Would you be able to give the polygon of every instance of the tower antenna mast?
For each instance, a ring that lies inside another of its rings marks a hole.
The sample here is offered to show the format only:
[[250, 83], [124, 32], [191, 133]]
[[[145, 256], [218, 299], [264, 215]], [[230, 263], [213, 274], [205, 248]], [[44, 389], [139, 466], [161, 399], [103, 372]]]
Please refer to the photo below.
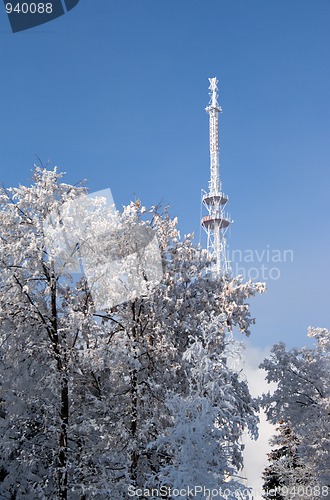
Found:
[[225, 207], [228, 201], [228, 196], [223, 193], [220, 178], [220, 158], [219, 135], [219, 114], [222, 110], [218, 103], [218, 97], [217, 88], [218, 81], [216, 77], [208, 79], [210, 83], [209, 90], [210, 100], [209, 104], [205, 109], [209, 115], [210, 155], [210, 171], [209, 192], [202, 190], [202, 203], [206, 207], [208, 214], [202, 217], [201, 224], [207, 235], [207, 249], [210, 255], [213, 259], [212, 273], [216, 275], [225, 275], [229, 270], [229, 263], [227, 259], [226, 246], [226, 232], [229, 226], [232, 222], [228, 214], [225, 213]]

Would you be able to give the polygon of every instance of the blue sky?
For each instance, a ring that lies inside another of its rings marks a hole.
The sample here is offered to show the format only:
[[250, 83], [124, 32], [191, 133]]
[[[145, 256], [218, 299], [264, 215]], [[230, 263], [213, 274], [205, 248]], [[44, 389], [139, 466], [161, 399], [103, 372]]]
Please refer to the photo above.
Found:
[[81, 0], [77, 6], [63, 17], [28, 31], [12, 34], [3, 4], [0, 5], [1, 109], [0, 120], [0, 181], [7, 186], [28, 183], [37, 156], [67, 172], [66, 182], [75, 183], [87, 177], [92, 192], [110, 187], [118, 207], [137, 197], [145, 204], [170, 203], [173, 215], [178, 215], [182, 234], [194, 231], [199, 236], [200, 190], [207, 187], [209, 175], [208, 117], [204, 110], [208, 102], [208, 77], [219, 77], [219, 101], [223, 109], [220, 119], [221, 171], [223, 189], [230, 197], [228, 209], [235, 222], [228, 233], [230, 250], [234, 250], [258, 252], [293, 250], [293, 261], [276, 263], [266, 261], [240, 264], [246, 268], [277, 267], [280, 273], [279, 279], [267, 279], [268, 293], [251, 301], [251, 309], [257, 320], [251, 336], [252, 344], [264, 347], [283, 339], [289, 346], [305, 344], [308, 325], [330, 327], [328, 286], [330, 279], [328, 259], [329, 252], [330, 74], [330, 4], [328, 0], [179, 0]]

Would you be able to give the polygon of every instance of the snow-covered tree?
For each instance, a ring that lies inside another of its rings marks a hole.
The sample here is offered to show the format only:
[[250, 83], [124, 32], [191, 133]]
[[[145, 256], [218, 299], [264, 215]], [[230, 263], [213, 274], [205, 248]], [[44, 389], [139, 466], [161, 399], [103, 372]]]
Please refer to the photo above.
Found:
[[277, 389], [271, 394], [263, 395], [262, 405], [265, 409], [269, 421], [275, 424], [280, 421], [284, 421], [291, 430], [296, 441], [296, 448], [297, 456], [305, 467], [296, 467], [283, 473], [284, 479], [290, 475], [292, 481], [297, 485], [306, 483], [306, 474], [308, 478], [308, 487], [316, 488], [315, 498], [317, 491], [330, 491], [330, 373], [329, 369], [330, 363], [330, 334], [328, 330], [319, 328], [309, 328], [308, 336], [317, 339], [316, 347], [286, 350], [285, 345], [281, 343], [273, 347], [270, 358], [266, 360], [259, 366], [267, 371], [267, 381], [277, 383]]
[[[210, 263], [205, 253], [193, 247], [191, 235], [180, 241], [175, 219], [171, 220], [167, 214], [161, 216], [151, 209], [152, 217], [150, 222], [157, 233], [163, 259], [163, 279], [155, 293], [118, 306], [102, 316], [109, 329], [112, 340], [109, 346], [113, 368], [111, 378], [112, 400], [116, 402], [114, 414], [120, 430], [117, 434], [118, 460], [118, 474], [117, 491], [124, 491], [127, 486], [127, 477], [122, 471], [128, 471], [130, 484], [140, 487], [157, 484], [176, 484], [174, 477], [181, 466], [192, 485], [199, 469], [199, 484], [206, 479], [209, 484], [219, 484], [240, 468], [242, 463], [242, 452], [239, 439], [244, 427], [248, 427], [254, 434], [256, 421], [254, 405], [244, 383], [226, 365], [225, 353], [227, 324], [233, 324], [246, 334], [252, 321], [245, 299], [264, 289], [261, 285], [243, 284], [239, 281], [227, 278], [215, 280], [204, 272]], [[204, 449], [192, 444], [188, 424], [193, 421], [198, 425], [197, 432], [208, 437], [204, 444]], [[208, 473], [204, 477], [200, 468], [196, 469], [191, 459], [202, 455]], [[131, 205], [125, 212], [138, 212], [136, 205]], [[184, 432], [180, 442], [177, 438], [178, 428]], [[188, 405], [195, 411], [182, 411]], [[192, 453], [186, 454], [184, 450], [188, 445]], [[209, 408], [205, 413], [201, 412], [200, 407]], [[208, 420], [203, 419], [207, 413]]]
[[[207, 254], [194, 246], [190, 235], [180, 239], [176, 221], [152, 208], [148, 213], [139, 203], [132, 203], [123, 209], [123, 213], [104, 216], [102, 203], [87, 211], [84, 218], [84, 242], [70, 207], [64, 227], [71, 243], [72, 254], [76, 249], [74, 242], [79, 241], [80, 250], [91, 270], [94, 262], [103, 269], [102, 280], [79, 278], [73, 272], [73, 256], [56, 243], [67, 203], [83, 195], [84, 190], [60, 182], [61, 175], [54, 171], [36, 169], [33, 186], [2, 190], [0, 198], [0, 287], [1, 353], [0, 385], [2, 390], [0, 464], [0, 498], [47, 499], [127, 498], [127, 486], [143, 487], [162, 483], [180, 484], [178, 476], [219, 486], [237, 473], [242, 464], [242, 452], [239, 440], [244, 427], [256, 434], [255, 407], [246, 385], [226, 364], [226, 333], [229, 324], [248, 336], [252, 322], [246, 300], [264, 288], [261, 284], [243, 283], [230, 277], [212, 278], [206, 271], [210, 263]], [[156, 234], [162, 261], [163, 280], [157, 283], [145, 260], [139, 257], [140, 232]], [[127, 288], [127, 299], [117, 303], [118, 287]], [[137, 290], [133, 288], [137, 266], [142, 279]], [[193, 463], [199, 452], [202, 465], [199, 476]], [[97, 254], [93, 253], [93, 228], [97, 228]], [[121, 255], [133, 253], [138, 255], [137, 260], [120, 260]], [[116, 255], [108, 281], [109, 266], [104, 265], [113, 257], [114, 247]], [[59, 221], [54, 236], [50, 230], [56, 223], [56, 213]], [[134, 233], [133, 244], [126, 243]], [[198, 447], [203, 440], [205, 451]]]
[[[257, 437], [257, 425], [256, 409], [245, 382], [241, 380], [239, 374], [228, 367], [225, 350], [226, 344], [227, 314], [210, 314], [200, 311], [197, 317], [200, 331], [189, 335], [182, 357], [181, 365], [188, 377], [183, 391], [174, 387], [166, 394], [166, 401], [172, 420], [171, 424], [150, 447], [156, 447], [166, 458], [157, 474], [152, 475], [152, 479], [160, 484], [169, 484], [176, 488], [184, 490], [186, 485], [205, 485], [209, 490], [221, 489], [226, 491], [229, 498], [234, 498], [239, 489], [244, 489], [238, 478], [238, 472], [242, 467], [243, 463], [241, 438], [243, 430], [247, 429], [253, 437]], [[224, 303], [220, 310], [226, 309]], [[229, 490], [233, 496], [228, 495]]]
[[[290, 427], [286, 422], [280, 421], [275, 434], [271, 440], [272, 450], [268, 455], [269, 464], [265, 469], [263, 473], [263, 480], [264, 498], [271, 498], [275, 500], [285, 500], [289, 492], [292, 499], [296, 496], [302, 498], [300, 493], [307, 492], [307, 487], [310, 486], [310, 471], [305, 465], [303, 460], [298, 456], [297, 447], [301, 442], [294, 436]], [[296, 490], [297, 495], [292, 494]]]

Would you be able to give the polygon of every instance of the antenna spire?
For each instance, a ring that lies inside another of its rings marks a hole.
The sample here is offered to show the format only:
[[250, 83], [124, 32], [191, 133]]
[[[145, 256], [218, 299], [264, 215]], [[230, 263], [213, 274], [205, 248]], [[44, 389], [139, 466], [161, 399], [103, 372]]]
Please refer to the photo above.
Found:
[[211, 90], [210, 95], [211, 99], [210, 103], [212, 107], [219, 108], [220, 113], [221, 112], [221, 108], [218, 106], [217, 97], [218, 99], [218, 94], [217, 92], [218, 88], [217, 86], [218, 82], [217, 78], [209, 78], [210, 86], [209, 85], [209, 90]]

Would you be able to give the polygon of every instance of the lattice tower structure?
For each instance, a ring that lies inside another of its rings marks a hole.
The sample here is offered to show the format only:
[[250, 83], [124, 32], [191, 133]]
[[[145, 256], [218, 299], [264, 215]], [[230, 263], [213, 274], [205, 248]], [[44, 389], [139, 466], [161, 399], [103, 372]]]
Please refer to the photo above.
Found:
[[226, 232], [232, 221], [228, 214], [224, 211], [229, 197], [223, 193], [221, 184], [220, 173], [220, 158], [219, 135], [219, 115], [222, 111], [221, 107], [218, 103], [218, 82], [217, 78], [209, 78], [210, 85], [209, 90], [210, 100], [209, 104], [205, 109], [209, 115], [210, 165], [210, 175], [209, 188], [208, 192], [202, 190], [202, 203], [207, 210], [208, 214], [202, 217], [201, 224], [207, 235], [207, 249], [210, 255], [213, 259], [213, 265], [210, 271], [217, 275], [222, 275], [227, 273], [230, 269], [229, 262], [227, 258], [226, 241]]

